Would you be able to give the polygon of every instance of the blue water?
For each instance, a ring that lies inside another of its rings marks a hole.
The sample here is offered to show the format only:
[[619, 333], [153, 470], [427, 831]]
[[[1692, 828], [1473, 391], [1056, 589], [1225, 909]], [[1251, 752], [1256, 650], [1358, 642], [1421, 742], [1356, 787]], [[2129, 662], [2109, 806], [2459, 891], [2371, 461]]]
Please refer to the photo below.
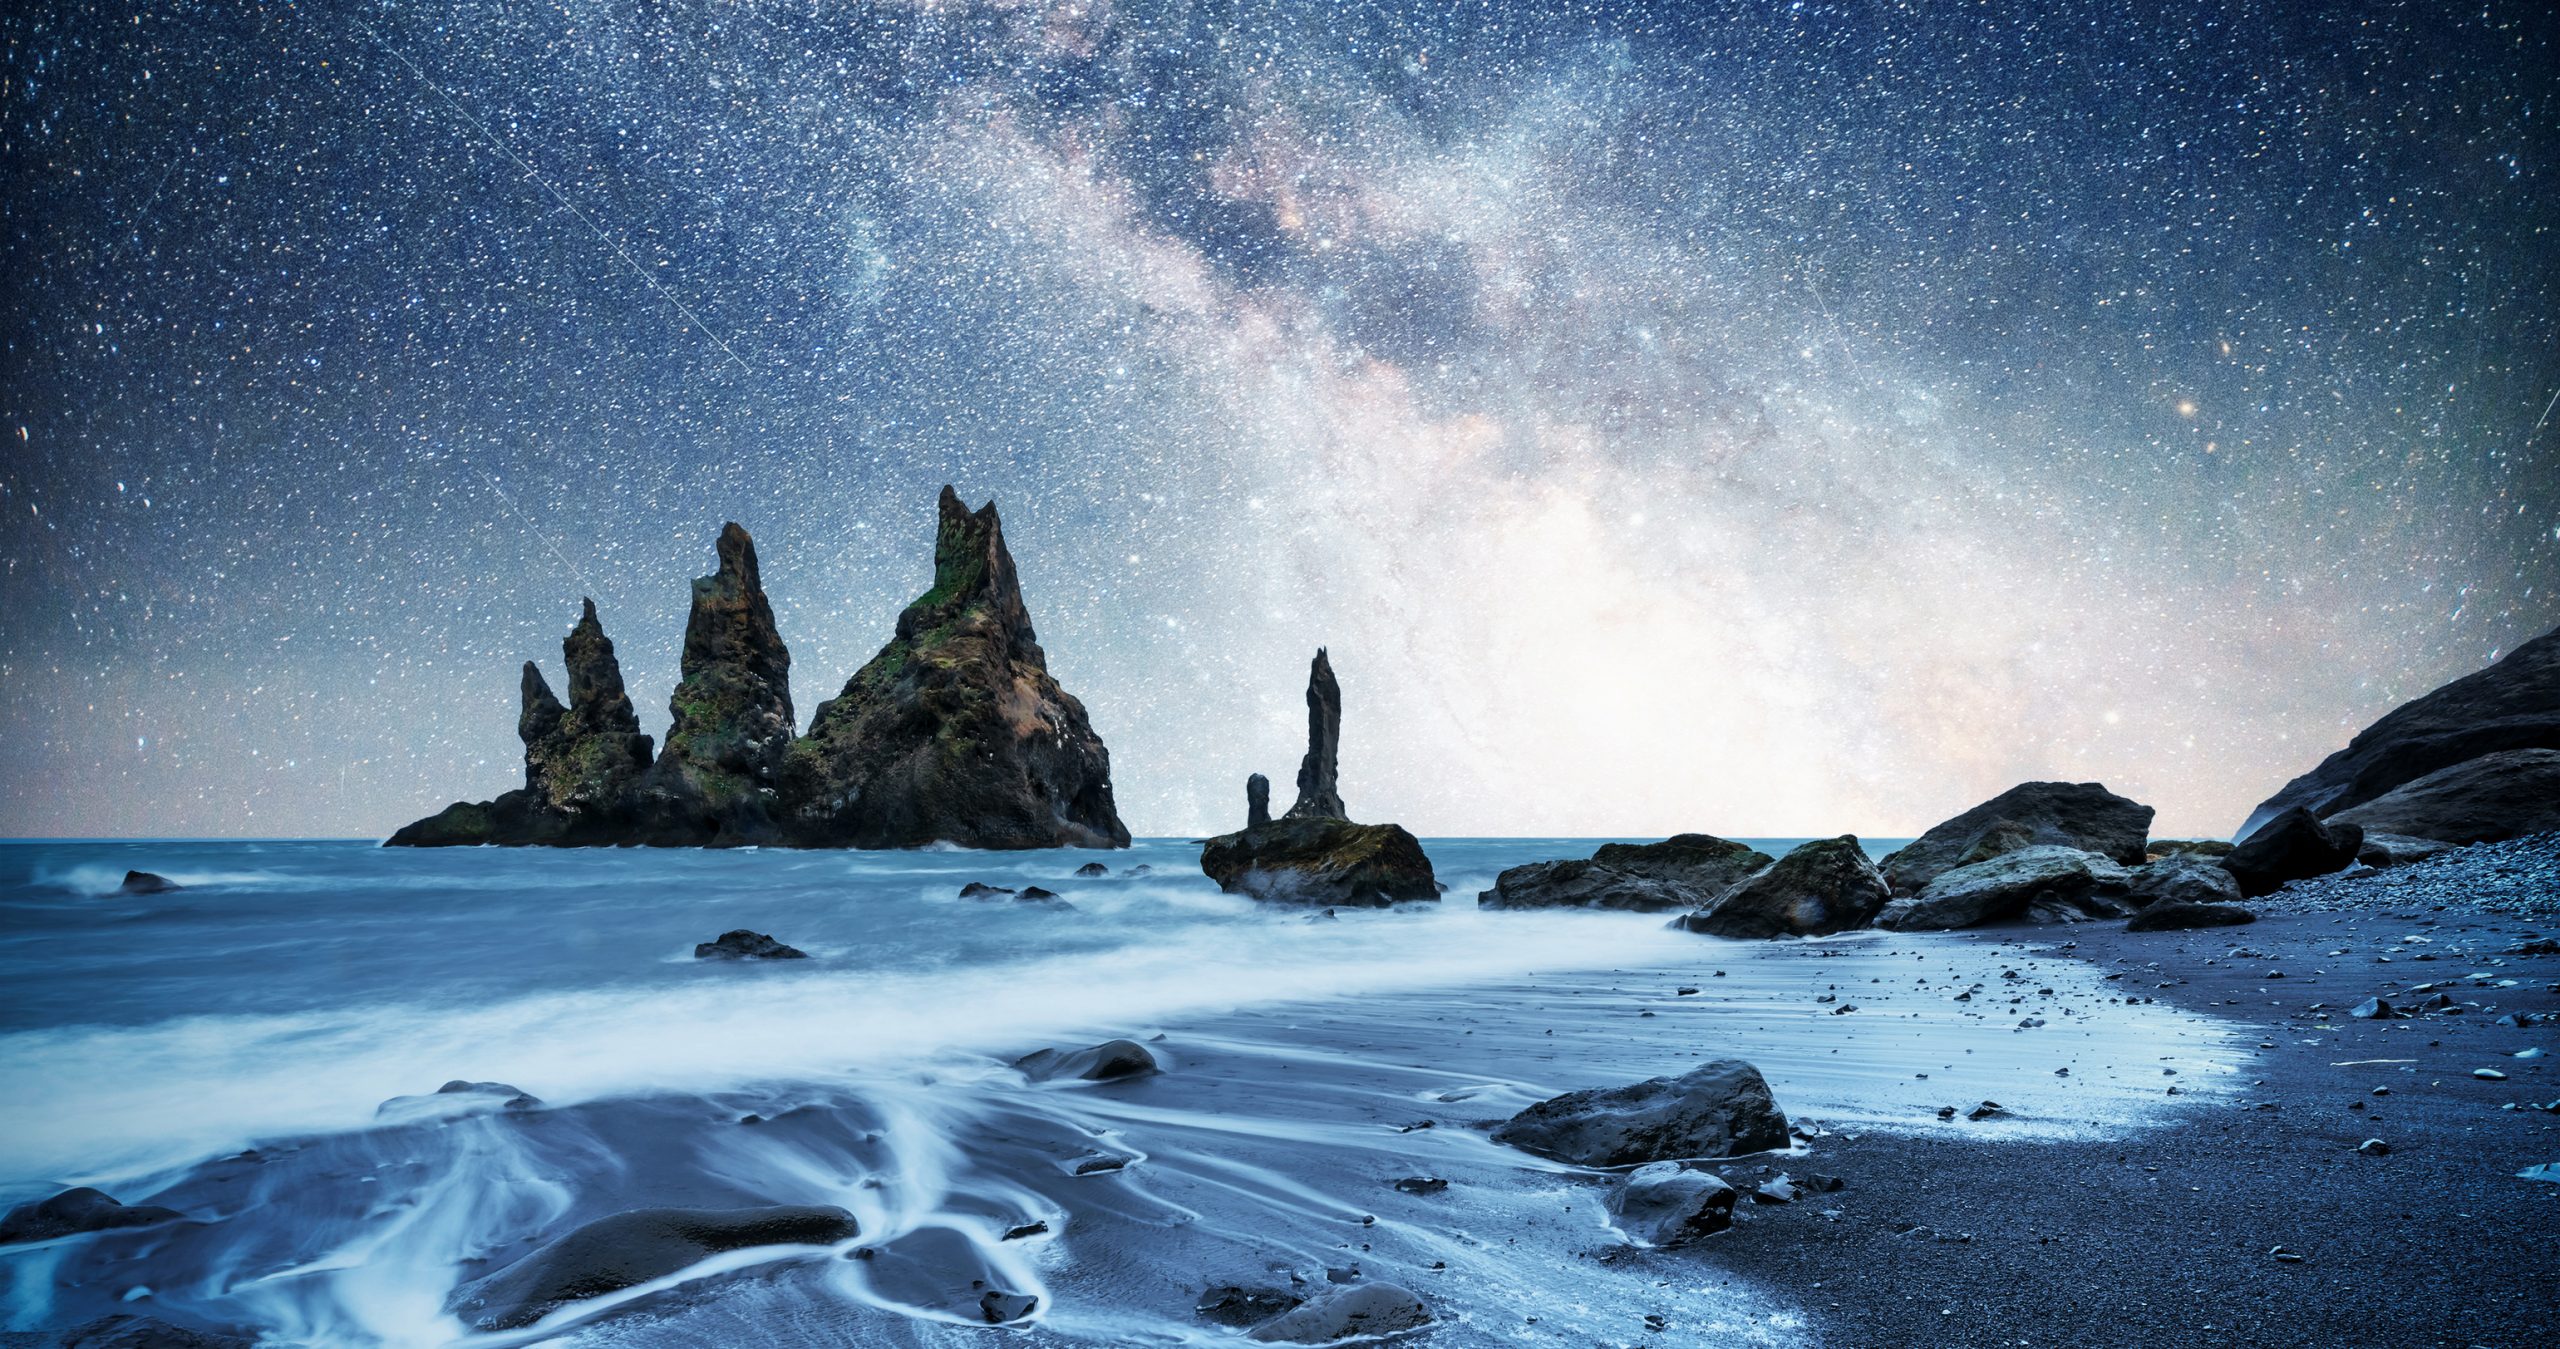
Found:
[[[1613, 1242], [1581, 1185], [1472, 1131], [1554, 1091], [1647, 1077], [1727, 1054], [1759, 1063], [1793, 1117], [1843, 1128], [1939, 1129], [1935, 1106], [1997, 1097], [2017, 1118], [1975, 1130], [2026, 1139], [2140, 1127], [2157, 1112], [2164, 1064], [2203, 1091], [2236, 1057], [2215, 1023], [2123, 999], [2084, 966], [2046, 961], [2019, 1005], [1952, 995], [1998, 981], [2019, 951], [1961, 938], [1865, 933], [1817, 942], [1729, 943], [1668, 930], [1659, 915], [1478, 912], [1471, 898], [1509, 864], [1588, 853], [1597, 840], [1430, 840], [1448, 901], [1323, 919], [1222, 895], [1198, 872], [1196, 844], [1157, 839], [1117, 853], [387, 850], [356, 842], [0, 844], [0, 1203], [83, 1182], [206, 1219], [150, 1238], [86, 1238], [0, 1253], [0, 1308], [12, 1330], [59, 1324], [130, 1293], [182, 1319], [254, 1327], [288, 1343], [446, 1343], [466, 1338], [443, 1298], [486, 1262], [595, 1216], [653, 1203], [836, 1203], [857, 1213], [867, 1243], [928, 1242], [943, 1267], [1041, 1296], [1031, 1334], [1057, 1343], [1214, 1340], [1184, 1300], [1220, 1266], [1338, 1266], [1349, 1244], [1434, 1300], [1446, 1343], [1507, 1343], [1529, 1314], [1559, 1343], [1597, 1343], [1626, 1329], [1604, 1286], [1745, 1342], [1791, 1342], [1785, 1300], [1705, 1281], [1676, 1295], [1580, 1258]], [[582, 1306], [547, 1328], [592, 1342], [929, 1343], [969, 1316], [863, 1262], [802, 1259], [746, 1279]], [[1110, 1091], [1033, 1088], [1005, 1066], [1024, 1051], [1115, 1036], [1163, 1036], [1164, 1076]], [[456, 1078], [508, 1082], [545, 1103], [529, 1113], [386, 1119], [380, 1103]], [[765, 965], [694, 961], [692, 945], [739, 926], [773, 934], [813, 958]], [[966, 882], [1049, 887], [1072, 907], [958, 899]], [[1069, 1177], [1059, 1163], [1091, 1150], [1138, 1159], [1110, 1178]], [[1386, 1182], [1421, 1169], [1461, 1182], [1430, 1202], [1396, 1194]], [[163, 896], [116, 892], [128, 867], [182, 884]], [[746, 1113], [829, 1122], [803, 1132], [738, 1127]], [[1027, 1246], [1000, 1233], [1035, 1218], [1054, 1233]], [[1453, 1239], [1459, 1227], [1507, 1234], [1492, 1246]]]

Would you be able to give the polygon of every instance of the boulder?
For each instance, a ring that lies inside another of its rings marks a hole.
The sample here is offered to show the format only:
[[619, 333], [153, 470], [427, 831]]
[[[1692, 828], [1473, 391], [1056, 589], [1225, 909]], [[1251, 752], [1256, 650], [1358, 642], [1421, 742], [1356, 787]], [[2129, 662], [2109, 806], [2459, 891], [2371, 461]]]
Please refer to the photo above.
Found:
[[130, 895], [145, 895], [171, 892], [183, 888], [176, 883], [154, 873], [132, 870], [128, 870], [119, 888], [119, 893]]
[[2151, 905], [2133, 916], [2127, 924], [2127, 930], [2133, 932], [2178, 931], [2241, 925], [2255, 922], [2255, 914], [2236, 905], [2175, 900], [2165, 900]]
[[2124, 866], [2142, 863], [2153, 809], [2112, 793], [2099, 783], [2029, 782], [2014, 788], [1939, 825], [1883, 860], [1879, 867], [1898, 895], [1915, 894], [1944, 871], [2036, 845], [2056, 845], [2095, 853]]
[[2520, 749], [2560, 749], [2560, 629], [2525, 642], [2489, 667], [2453, 681], [2386, 714], [2310, 771], [2296, 778], [2254, 809], [2238, 834], [2245, 841], [2285, 812], [2300, 806], [2319, 818], [2333, 817], [2437, 771], [2486, 755]]
[[1043, 1049], [1016, 1060], [1013, 1066], [1034, 1081], [1109, 1081], [1160, 1072], [1159, 1062], [1146, 1047], [1128, 1039], [1116, 1039], [1078, 1050]]
[[2049, 922], [2120, 916], [2132, 874], [2107, 857], [2072, 847], [2036, 845], [1937, 874], [1918, 895], [1893, 900], [1876, 919], [1876, 926], [1898, 930], [1946, 930], [2020, 918]]
[[182, 1219], [184, 1215], [170, 1208], [148, 1205], [127, 1206], [94, 1188], [77, 1187], [38, 1201], [21, 1204], [0, 1217], [0, 1245], [44, 1241], [77, 1234], [156, 1225]]
[[1479, 893], [1478, 905], [1488, 909], [1589, 908], [1647, 912], [1658, 912], [1695, 906], [1702, 896], [1688, 888], [1581, 859], [1532, 863], [1503, 870], [1491, 889]]
[[2232, 873], [2207, 854], [2175, 853], [2161, 856], [2132, 871], [2123, 901], [2139, 909], [2161, 903], [2213, 904], [2235, 902], [2243, 897]]
[[964, 885], [957, 894], [960, 899], [990, 899], [1013, 896], [1017, 892], [1010, 888], [994, 886], [978, 882], [971, 882]]
[[1613, 843], [1600, 846], [1590, 860], [1617, 871], [1682, 886], [1706, 901], [1773, 862], [1771, 857], [1747, 846], [1707, 834], [1680, 834], [1659, 842], [1642, 844]]
[[1440, 892], [1429, 861], [1414, 836], [1394, 824], [1365, 825], [1342, 820], [1300, 817], [1277, 820], [1270, 825], [1208, 840], [1203, 849], [1201, 868], [1225, 891], [1268, 901], [1324, 906], [1383, 907], [1404, 900], [1435, 900]]
[[1309, 719], [1309, 743], [1297, 776], [1298, 796], [1284, 818], [1346, 819], [1347, 813], [1338, 790], [1338, 753], [1341, 711], [1341, 693], [1324, 648], [1319, 648], [1312, 661], [1306, 697]]
[[2367, 866], [2377, 868], [2406, 865], [2454, 850], [2455, 845], [2437, 840], [2385, 833], [2367, 832], [2359, 844], [2357, 860]]
[[762, 1246], [836, 1244], [858, 1235], [854, 1218], [843, 1209], [824, 1206], [774, 1206], [733, 1209], [656, 1208], [630, 1211], [587, 1223], [502, 1269], [461, 1286], [446, 1307], [476, 1331], [496, 1331], [530, 1326], [561, 1307], [662, 1279], [717, 1254]]
[[2218, 858], [2229, 854], [2235, 845], [2225, 840], [2172, 840], [2152, 839], [2146, 845], [2147, 856], [2154, 858], [2181, 855], [2194, 855], [2210, 858]]
[[248, 1335], [226, 1330], [209, 1330], [178, 1325], [160, 1319], [117, 1313], [91, 1321], [65, 1331], [59, 1343], [62, 1349], [250, 1349], [256, 1341]]
[[1036, 886], [1029, 886], [1012, 894], [1015, 902], [1049, 904], [1068, 908], [1065, 900], [1055, 892]]
[[1614, 1227], [1638, 1244], [1656, 1247], [1679, 1246], [1731, 1227], [1738, 1195], [1734, 1187], [1712, 1173], [1691, 1169], [1675, 1160], [1637, 1166], [1605, 1200]]
[[1890, 888], [1855, 836], [1809, 841], [1715, 897], [1707, 907], [1680, 919], [1678, 925], [1689, 931], [1734, 938], [1822, 935], [1867, 926], [1891, 899]]
[[1629, 1086], [1571, 1092], [1533, 1105], [1491, 1131], [1494, 1141], [1585, 1167], [1616, 1167], [1679, 1159], [1733, 1156], [1788, 1147], [1787, 1124], [1758, 1069], [1740, 1060], [1715, 1060], [1677, 1077], [1660, 1077]]
[[698, 959], [806, 959], [806, 953], [778, 941], [770, 935], [743, 929], [726, 932], [714, 942], [697, 943], [693, 955]]
[[1080, 878], [1095, 878], [1104, 877], [1110, 874], [1110, 868], [1101, 862], [1088, 862], [1077, 868], [1074, 875]]
[[2520, 749], [2483, 755], [2427, 774], [2363, 804], [2326, 816], [2328, 825], [2353, 824], [2369, 838], [2378, 834], [2458, 844], [2497, 841], [2560, 829], [2560, 749]]
[[1363, 1282], [1333, 1287], [1248, 1330], [1246, 1339], [1264, 1343], [1319, 1345], [1374, 1339], [1422, 1328], [1434, 1320], [1428, 1305], [1414, 1293], [1391, 1283]]
[[2254, 898], [2275, 892], [2291, 881], [2330, 874], [2353, 864], [2362, 842], [2362, 828], [2353, 824], [2325, 825], [2308, 811], [2297, 805], [2264, 824], [2221, 861], [2237, 879], [2244, 896]]

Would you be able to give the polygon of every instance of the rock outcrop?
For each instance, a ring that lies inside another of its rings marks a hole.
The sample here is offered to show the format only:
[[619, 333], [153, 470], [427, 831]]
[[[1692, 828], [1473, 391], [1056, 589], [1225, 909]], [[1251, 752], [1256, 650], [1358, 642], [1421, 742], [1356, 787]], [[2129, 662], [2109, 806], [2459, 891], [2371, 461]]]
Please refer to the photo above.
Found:
[[1534, 862], [1504, 870], [1497, 876], [1493, 888], [1479, 893], [1478, 906], [1488, 909], [1585, 908], [1661, 913], [1698, 904], [1699, 893], [1686, 887], [1580, 859]]
[[2362, 804], [2326, 817], [2329, 825], [2353, 824], [2368, 837], [2393, 836], [2455, 844], [2497, 841], [2560, 829], [2560, 749], [2523, 749], [2486, 754], [2433, 772]]
[[2259, 828], [2220, 862], [2236, 878], [2243, 896], [2253, 898], [2273, 893], [2292, 881], [2330, 874], [2354, 864], [2362, 841], [2362, 828], [2353, 824], [2328, 825], [2315, 818], [2308, 809], [2296, 805]]
[[2164, 855], [2132, 871], [2123, 900], [2137, 909], [2168, 903], [2208, 904], [2236, 902], [2243, 897], [2235, 877], [2213, 857], [2188, 854]]
[[726, 960], [794, 960], [807, 958], [806, 953], [779, 941], [770, 935], [746, 929], [736, 929], [723, 934], [716, 940], [697, 944], [694, 949], [695, 959]]
[[396, 833], [391, 844], [905, 847], [945, 841], [978, 848], [1117, 847], [1129, 841], [1112, 801], [1107, 753], [1080, 705], [1048, 676], [993, 504], [971, 513], [947, 486], [941, 497], [933, 587], [901, 613], [896, 636], [818, 712], [807, 736], [795, 739], [789, 653], [777, 630], [752, 538], [733, 522], [717, 538], [715, 571], [695, 581], [667, 742], [653, 760], [592, 601], [564, 644], [570, 698], [563, 705], [535, 665], [524, 666], [519, 734], [526, 747], [526, 786], [489, 802], [462, 802]]
[[1942, 872], [2034, 845], [2056, 845], [2093, 852], [2125, 866], [2142, 864], [2153, 810], [2093, 783], [2026, 782], [1939, 825], [1883, 860], [1880, 867], [1898, 895], [1916, 894]]
[[1611, 843], [1600, 846], [1589, 860], [1615, 870], [1683, 886], [1703, 900], [1713, 899], [1725, 889], [1773, 863], [1773, 858], [1748, 846], [1706, 834], [1687, 833], [1646, 844]]
[[184, 1215], [170, 1208], [148, 1205], [125, 1205], [95, 1188], [77, 1187], [38, 1201], [21, 1204], [0, 1217], [0, 1245], [44, 1241], [70, 1235], [154, 1225], [181, 1220]]
[[2386, 714], [2329, 757], [2260, 804], [2242, 826], [2237, 837], [2247, 840], [2287, 810], [2299, 807], [2324, 820], [2338, 815], [2433, 773], [2485, 755], [2520, 749], [2560, 750], [2560, 629], [2523, 643], [2491, 666], [2453, 681]]
[[[1325, 906], [1382, 907], [1405, 900], [1436, 900], [1440, 889], [1418, 840], [1397, 824], [1359, 824], [1342, 817], [1337, 775], [1341, 696], [1325, 650], [1319, 649], [1312, 664], [1308, 692], [1309, 746], [1299, 772], [1299, 798], [1284, 817], [1204, 841], [1200, 866], [1225, 891], [1269, 901]], [[1256, 813], [1251, 787], [1259, 775], [1249, 780], [1249, 821]]]
[[1747, 939], [1828, 934], [1869, 925], [1891, 900], [1890, 886], [1853, 835], [1808, 842], [1726, 890], [1703, 909], [1679, 919], [1678, 927], [1708, 935]]
[[808, 738], [792, 748], [788, 793], [797, 803], [795, 834], [800, 840], [843, 839], [861, 847], [908, 847], [943, 841], [984, 848], [1123, 847], [1130, 841], [1112, 798], [1108, 754], [1083, 707], [1048, 674], [993, 502], [972, 513], [947, 486], [940, 497], [933, 586], [901, 612], [895, 636], [816, 715]]
[[1633, 1166], [1656, 1161], [1733, 1156], [1788, 1147], [1788, 1126], [1759, 1070], [1741, 1060], [1715, 1060], [1677, 1077], [1661, 1077], [1624, 1087], [1572, 1092], [1532, 1105], [1492, 1131], [1494, 1141], [1578, 1165], [1597, 1167]]
[[494, 1331], [525, 1327], [571, 1303], [604, 1296], [669, 1276], [716, 1254], [762, 1246], [789, 1245], [832, 1245], [857, 1235], [856, 1221], [843, 1209], [820, 1206], [777, 1206], [726, 1210], [668, 1208], [635, 1210], [589, 1222], [501, 1270], [462, 1286], [453, 1295], [447, 1307], [475, 1330]]
[[2022, 918], [2042, 922], [2068, 922], [2122, 916], [2129, 910], [2122, 900], [2131, 883], [2131, 873], [2107, 857], [2081, 849], [2051, 845], [2035, 845], [1939, 873], [1919, 894], [1896, 899], [1877, 916], [1876, 926], [1897, 930], [1947, 930]]
[[1269, 808], [1270, 790], [1270, 780], [1263, 774], [1255, 773], [1248, 776], [1246, 787], [1247, 803], [1247, 829], [1257, 828], [1270, 824], [1272, 819]]

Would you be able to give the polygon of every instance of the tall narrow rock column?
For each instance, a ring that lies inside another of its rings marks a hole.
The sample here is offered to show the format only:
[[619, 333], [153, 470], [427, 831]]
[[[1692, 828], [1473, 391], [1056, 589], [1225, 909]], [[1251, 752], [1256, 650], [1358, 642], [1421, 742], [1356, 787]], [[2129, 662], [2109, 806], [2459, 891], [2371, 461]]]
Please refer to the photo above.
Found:
[[695, 580], [681, 663], [682, 677], [671, 699], [672, 723], [655, 772], [660, 789], [696, 815], [732, 819], [742, 806], [748, 816], [761, 814], [756, 798], [778, 785], [783, 762], [794, 738], [795, 720], [788, 685], [790, 657], [778, 633], [761, 580], [753, 541], [742, 527], [729, 522], [717, 540], [717, 571]]
[[1247, 828], [1258, 828], [1269, 824], [1271, 820], [1269, 805], [1270, 793], [1270, 781], [1264, 774], [1254, 773], [1247, 778], [1246, 791], [1248, 811]]
[[1320, 647], [1312, 662], [1306, 698], [1309, 712], [1309, 745], [1297, 775], [1298, 796], [1285, 818], [1348, 819], [1347, 811], [1338, 792], [1338, 749], [1340, 736], [1341, 694], [1325, 649]]

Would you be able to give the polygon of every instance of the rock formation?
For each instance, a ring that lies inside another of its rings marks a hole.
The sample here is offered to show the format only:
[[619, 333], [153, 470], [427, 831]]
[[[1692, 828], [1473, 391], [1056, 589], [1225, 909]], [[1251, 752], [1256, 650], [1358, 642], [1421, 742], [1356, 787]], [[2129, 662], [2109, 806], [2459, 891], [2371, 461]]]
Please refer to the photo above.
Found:
[[2160, 857], [2133, 871], [2123, 900], [2137, 908], [2167, 903], [2211, 904], [2237, 902], [2242, 896], [2236, 878], [2213, 857], [2188, 854], [2177, 854]]
[[526, 786], [489, 802], [458, 803], [393, 835], [392, 845], [470, 844], [899, 847], [945, 841], [978, 848], [1124, 847], [1129, 839], [1112, 803], [1107, 753], [1078, 703], [1048, 676], [993, 504], [970, 513], [947, 486], [942, 493], [933, 587], [901, 613], [896, 636], [819, 711], [807, 736], [795, 739], [789, 653], [777, 630], [751, 537], [733, 522], [718, 535], [715, 571], [695, 580], [669, 734], [654, 762], [592, 601], [563, 645], [570, 699], [564, 706], [532, 663], [524, 667], [518, 732], [526, 747]]
[[1341, 694], [1325, 649], [1320, 647], [1312, 661], [1306, 698], [1309, 716], [1309, 745], [1297, 774], [1298, 796], [1284, 818], [1347, 819], [1348, 814], [1338, 792], [1338, 751], [1340, 734]]
[[2362, 828], [2351, 823], [2324, 825], [2305, 808], [2296, 805], [2272, 819], [2220, 861], [2238, 881], [2243, 896], [2254, 898], [2273, 893], [2291, 881], [2329, 874], [2354, 864], [2362, 842]]
[[808, 738], [792, 747], [786, 794], [797, 803], [793, 833], [798, 841], [842, 840], [860, 847], [907, 847], [942, 841], [983, 848], [1122, 847], [1130, 840], [1112, 798], [1107, 751], [1079, 703], [1048, 675], [993, 502], [972, 513], [947, 486], [940, 497], [933, 585], [900, 613], [895, 636], [817, 712]]
[[1697, 905], [1700, 895], [1687, 887], [1579, 859], [1531, 863], [1506, 869], [1497, 876], [1493, 888], [1479, 893], [1478, 905], [1487, 909], [1586, 908], [1658, 913]]
[[2082, 849], [2051, 845], [2034, 845], [1940, 873], [1916, 895], [1896, 899], [1875, 919], [1878, 927], [1901, 930], [1953, 929], [2020, 918], [2041, 922], [2070, 922], [2122, 916], [2129, 910], [2124, 900], [2133, 875], [2108, 857]]
[[1591, 861], [1616, 870], [1684, 886], [1704, 900], [1713, 899], [1728, 887], [1771, 865], [1774, 859], [1745, 845], [1706, 834], [1685, 833], [1651, 844], [1610, 843], [1602, 845], [1592, 855]]
[[[1382, 907], [1403, 900], [1436, 900], [1439, 889], [1428, 859], [1412, 835], [1395, 824], [1360, 824], [1344, 819], [1336, 780], [1341, 698], [1326, 652], [1320, 648], [1312, 663], [1308, 693], [1310, 743], [1299, 773], [1299, 798], [1285, 817], [1207, 840], [1203, 846], [1201, 868], [1226, 891], [1265, 900], [1329, 906]], [[1249, 782], [1249, 820], [1254, 816], [1252, 786]]]
[[2330, 818], [2438, 771], [2484, 755], [2519, 749], [2560, 750], [2560, 629], [2526, 642], [2489, 667], [2455, 680], [2392, 711], [2355, 736], [2347, 745], [2258, 805], [2236, 835], [2246, 840], [2288, 809], [2302, 807], [2321, 820]]
[[2098, 783], [2028, 782], [1936, 826], [1909, 845], [1883, 859], [1880, 867], [1898, 895], [1915, 894], [1941, 872], [2033, 845], [2056, 845], [2094, 852], [2125, 866], [2142, 864], [2153, 809], [2112, 793]]
[[855, 1219], [843, 1209], [818, 1206], [775, 1206], [739, 1209], [641, 1209], [600, 1218], [574, 1230], [505, 1267], [459, 1288], [447, 1308], [475, 1330], [494, 1331], [529, 1326], [561, 1307], [667, 1277], [717, 1254], [765, 1246], [821, 1246], [846, 1241], [859, 1233]]
[[2360, 805], [2326, 817], [2329, 825], [2354, 824], [2370, 839], [2381, 836], [2455, 844], [2497, 841], [2560, 829], [2560, 749], [2522, 749], [2482, 755], [2433, 772]]
[[1491, 1131], [1493, 1141], [1581, 1166], [1615, 1167], [1681, 1159], [1735, 1156], [1789, 1146], [1788, 1125], [1760, 1071], [1746, 1061], [1727, 1059], [1707, 1062], [1678, 1077], [1660, 1077], [1624, 1087], [1572, 1092], [1534, 1104]]
[[1269, 806], [1270, 792], [1270, 780], [1263, 774], [1255, 773], [1248, 776], [1246, 787], [1247, 805], [1247, 829], [1267, 826], [1271, 821]]
[[1678, 927], [1710, 935], [1735, 938], [1825, 935], [1868, 925], [1892, 898], [1889, 886], [1854, 835], [1809, 842], [1726, 890], [1703, 909], [1681, 918]]
[[1681, 1245], [1732, 1227], [1738, 1192], [1718, 1175], [1677, 1161], [1662, 1161], [1636, 1167], [1604, 1201], [1614, 1227], [1640, 1245], [1658, 1247]]

